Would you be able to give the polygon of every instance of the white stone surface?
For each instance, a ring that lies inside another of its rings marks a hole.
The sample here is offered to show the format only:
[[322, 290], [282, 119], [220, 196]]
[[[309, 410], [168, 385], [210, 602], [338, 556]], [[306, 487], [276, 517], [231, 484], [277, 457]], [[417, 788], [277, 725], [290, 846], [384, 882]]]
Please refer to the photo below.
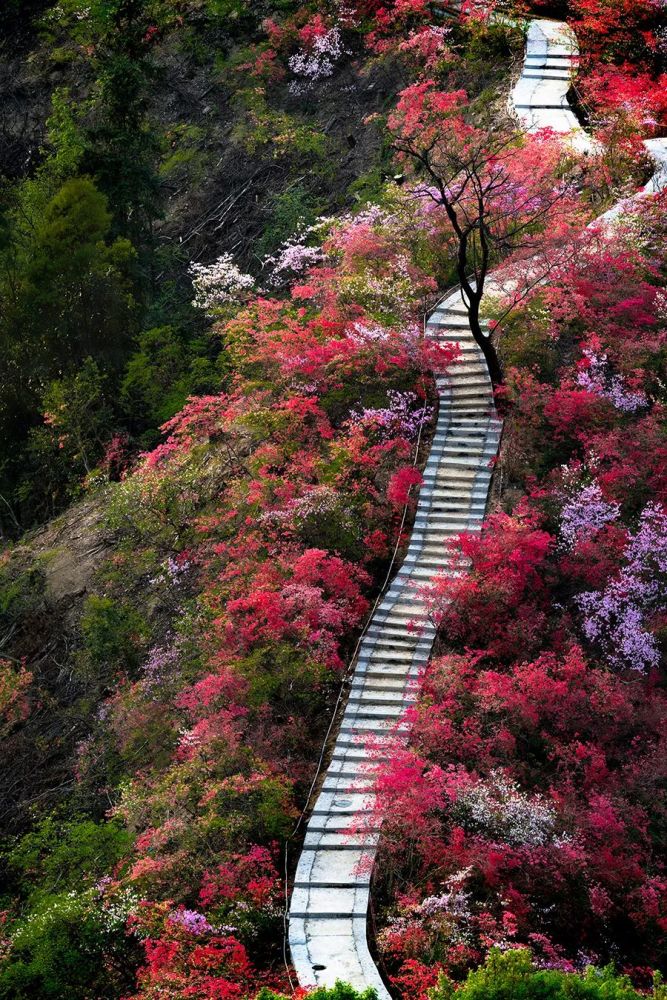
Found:
[[656, 138], [644, 141], [644, 145], [652, 158], [656, 167], [655, 172], [646, 186], [642, 189], [642, 193], [652, 195], [658, 193], [667, 187], [667, 138]]
[[644, 145], [652, 159], [656, 170], [647, 184], [636, 193], [620, 201], [610, 209], [596, 219], [594, 225], [598, 226], [613, 223], [621, 218], [625, 212], [632, 209], [638, 201], [659, 193], [667, 188], [667, 138], [657, 138], [644, 141]]
[[534, 132], [547, 128], [562, 134], [574, 149], [585, 152], [593, 148], [592, 140], [581, 126], [569, 105], [567, 95], [578, 64], [578, 46], [572, 30], [564, 23], [547, 19], [536, 19], [531, 22], [528, 30], [525, 57], [521, 75], [511, 94], [511, 109], [528, 132]]

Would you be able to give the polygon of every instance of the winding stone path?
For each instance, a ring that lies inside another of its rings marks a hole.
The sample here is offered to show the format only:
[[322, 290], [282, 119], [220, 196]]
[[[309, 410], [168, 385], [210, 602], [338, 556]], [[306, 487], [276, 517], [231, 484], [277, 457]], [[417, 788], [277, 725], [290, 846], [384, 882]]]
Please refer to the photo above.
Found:
[[564, 135], [572, 147], [583, 152], [590, 150], [593, 144], [589, 136], [579, 123], [568, 101], [568, 95], [578, 64], [578, 46], [573, 31], [565, 23], [544, 19], [531, 21], [528, 29], [524, 62], [521, 75], [511, 94], [510, 107], [527, 132], [533, 132], [547, 128]]
[[[361, 989], [372, 985], [385, 1000], [389, 997], [371, 956], [365, 939], [370, 878], [379, 832], [363, 822], [365, 817], [373, 822], [372, 768], [384, 738], [394, 742], [405, 709], [416, 699], [418, 679], [427, 663], [435, 635], [417, 589], [446, 565], [445, 541], [464, 530], [479, 531], [484, 517], [491, 474], [490, 464], [497, 451], [501, 428], [483, 355], [472, 338], [459, 292], [453, 293], [439, 305], [428, 320], [426, 335], [440, 341], [460, 343], [461, 358], [438, 383], [439, 413], [408, 551], [397, 575], [375, 611], [361, 644], [348, 700], [325, 779], [311, 815], [297, 869], [289, 917], [289, 939], [293, 962], [301, 985], [332, 985], [340, 978]], [[365, 744], [370, 736], [374, 742], [372, 757]]]
[[[360, 646], [348, 700], [324, 781], [310, 818], [297, 870], [289, 913], [289, 941], [294, 968], [302, 987], [331, 986], [340, 979], [359, 989], [374, 987], [380, 1000], [391, 999], [368, 949], [367, 926], [371, 873], [381, 829], [374, 811], [372, 767], [382, 755], [383, 741], [387, 747], [407, 731], [403, 712], [416, 700], [419, 678], [427, 664], [435, 635], [417, 588], [448, 566], [444, 542], [462, 531], [481, 531], [491, 476], [491, 461], [497, 453], [501, 429], [483, 356], [471, 336], [460, 291], [449, 294], [430, 315], [425, 334], [436, 340], [460, 343], [461, 357], [437, 383], [439, 398], [438, 420], [420, 494], [410, 544], [401, 568], [375, 611]], [[528, 132], [550, 126], [580, 150], [592, 148], [566, 100], [577, 57], [576, 39], [566, 24], [540, 19], [530, 24], [523, 72], [512, 93], [512, 109]], [[658, 169], [655, 191], [664, 183], [667, 164], [666, 144], [658, 139]], [[367, 748], [369, 737], [374, 741], [373, 753]]]
[[636, 203], [645, 197], [655, 195], [667, 188], [667, 138], [652, 138], [644, 141], [644, 145], [653, 162], [655, 169], [653, 175], [645, 186], [635, 193], [620, 201], [596, 219], [592, 225], [599, 228], [601, 224], [607, 225], [620, 219], [626, 211], [631, 210]]

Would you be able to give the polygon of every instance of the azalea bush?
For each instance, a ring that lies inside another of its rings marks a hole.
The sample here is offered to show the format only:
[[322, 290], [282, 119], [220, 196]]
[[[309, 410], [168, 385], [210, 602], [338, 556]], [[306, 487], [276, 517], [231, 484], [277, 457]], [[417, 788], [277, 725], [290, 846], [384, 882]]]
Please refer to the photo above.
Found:
[[[515, 359], [500, 395], [509, 406], [500, 462], [507, 475], [505, 507], [488, 516], [480, 535], [461, 535], [448, 552], [460, 574], [436, 576], [423, 592], [441, 647], [427, 670], [420, 702], [411, 712], [412, 738], [378, 777], [379, 807], [386, 819], [378, 875], [378, 903], [385, 907], [379, 941], [398, 988], [407, 996], [421, 996], [438, 971], [457, 981], [494, 949], [529, 948], [535, 967], [573, 973], [614, 960], [641, 988], [665, 960], [667, 887], [660, 858], [666, 811], [660, 778], [665, 729], [664, 659], [667, 616], [667, 459], [663, 389], [654, 369], [667, 337], [663, 304], [665, 204], [662, 199], [638, 206], [637, 215], [589, 244], [580, 258], [557, 273], [508, 323], [506, 355]], [[549, 362], [534, 366], [535, 346], [525, 353], [525, 344], [542, 345]], [[485, 988], [475, 972], [462, 990]], [[444, 978], [433, 993], [454, 988]], [[503, 976], [496, 957], [488, 967]]]
[[[384, 578], [405, 507], [412, 503], [419, 483], [417, 440], [428, 433], [435, 415], [433, 374], [445, 372], [457, 349], [423, 342], [418, 316], [434, 285], [420, 264], [425, 242], [414, 230], [413, 204], [395, 193], [387, 205], [329, 220], [322, 229], [320, 249], [283, 298], [253, 294], [227, 260], [219, 287], [220, 268], [193, 272], [195, 290], [216, 320], [213, 330], [231, 373], [226, 390], [191, 398], [163, 427], [163, 441], [142, 456], [118, 483], [108, 485], [108, 523], [119, 542], [102, 575], [102, 592], [89, 596], [81, 622], [80, 676], [95, 675], [105, 691], [87, 736], [79, 742], [76, 769], [77, 794], [85, 801], [113, 788], [106, 824], [129, 833], [123, 855], [65, 895], [43, 903], [54, 934], [76, 955], [75, 920], [94, 940], [85, 947], [95, 962], [106, 950], [138, 968], [136, 983], [124, 996], [245, 997], [265, 983], [281, 989], [280, 946], [283, 894], [281, 851], [310, 783], [322, 728], [379, 579]], [[27, 930], [46, 918], [26, 887], [19, 889], [28, 917], [16, 906], [8, 917], [5, 952], [8, 983], [22, 965], [42, 961]], [[6, 665], [6, 719], [11, 726], [30, 710], [30, 672]], [[159, 608], [160, 629], [131, 600], [147, 584]], [[89, 966], [72, 958], [71, 981], [88, 981]], [[120, 994], [114, 963], [107, 978], [110, 995]], [[245, 301], [230, 304], [234, 281]]]

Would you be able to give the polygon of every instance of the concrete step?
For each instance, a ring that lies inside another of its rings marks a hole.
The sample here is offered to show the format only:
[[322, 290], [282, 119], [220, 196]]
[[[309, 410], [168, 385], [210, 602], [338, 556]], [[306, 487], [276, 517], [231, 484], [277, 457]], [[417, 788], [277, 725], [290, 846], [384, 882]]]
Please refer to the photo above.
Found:
[[[462, 355], [465, 347], [474, 347], [481, 353], [479, 346], [471, 331], [461, 328], [449, 323], [439, 323], [435, 322], [428, 325], [426, 329], [426, 336], [431, 339], [444, 343], [456, 345], [460, 345]], [[487, 337], [488, 333], [486, 327], [482, 326], [483, 335]], [[457, 357], [451, 362], [453, 368], [457, 362]]]
[[[434, 486], [430, 505], [422, 507], [418, 507], [415, 513], [415, 522], [418, 518], [421, 524], [432, 519], [434, 524], [442, 525], [442, 519], [461, 520], [467, 520], [470, 514], [484, 510], [486, 504], [485, 485], [488, 489], [489, 476], [480, 476], [479, 483], [475, 485], [475, 491], [463, 498], [454, 493], [450, 493], [438, 488], [438, 483]], [[452, 511], [452, 506], [459, 505], [457, 513]]]
[[323, 850], [328, 851], [343, 850], [358, 851], [362, 850], [365, 856], [370, 859], [374, 856], [376, 847], [379, 840], [379, 833], [367, 833], [359, 834], [328, 832], [321, 833], [316, 831], [308, 831], [304, 839], [304, 849]]
[[390, 643], [395, 643], [398, 648], [414, 649], [416, 644], [424, 644], [417, 635], [408, 633], [402, 628], [400, 624], [392, 625], [391, 619], [368, 629], [364, 636], [364, 642], [367, 638], [374, 649], [378, 649]]
[[418, 686], [416, 682], [410, 683], [409, 679], [402, 684], [398, 683], [394, 686], [390, 685], [386, 678], [382, 677], [378, 678], [372, 676], [361, 679], [350, 690], [350, 697], [376, 697], [384, 699], [404, 699], [408, 702], [415, 701], [418, 697]]
[[393, 645], [389, 648], [383, 648], [377, 647], [368, 652], [360, 651], [358, 658], [359, 665], [371, 659], [376, 660], [381, 659], [383, 664], [410, 664], [414, 655], [414, 649], [402, 648], [398, 648]]
[[407, 656], [402, 659], [386, 655], [386, 650], [374, 657], [368, 657], [363, 659], [359, 658], [358, 665], [360, 676], [365, 672], [372, 672], [406, 676], [409, 674], [413, 664], [414, 656], [412, 655]]
[[[487, 443], [479, 441], [475, 443], [471, 442], [469, 446], [458, 442], [447, 443], [439, 449], [439, 454], [436, 458], [438, 464], [434, 464], [431, 468], [437, 468], [442, 458], [447, 456], [460, 457], [467, 457], [472, 460], [476, 459], [478, 463], [493, 457], [497, 452], [497, 445], [494, 443]], [[429, 466], [428, 464], [425, 469], [428, 470]]]
[[405, 723], [400, 723], [395, 719], [377, 718], [356, 718], [352, 720], [343, 718], [340, 730], [342, 734], [346, 734], [351, 737], [363, 738], [376, 734], [382, 736], [401, 732], [407, 735], [410, 727]]
[[379, 769], [378, 765], [373, 765], [368, 762], [368, 759], [335, 759], [332, 755], [332, 759], [330, 762], [326, 772], [326, 777], [346, 777], [352, 780], [360, 778], [376, 779]]
[[486, 509], [486, 504], [481, 501], [473, 505], [468, 502], [462, 502], [458, 505], [450, 504], [440, 510], [431, 510], [422, 515], [417, 513], [413, 525], [413, 530], [426, 531], [430, 529], [434, 531], [447, 526], [452, 519], [456, 521], [483, 516]]
[[[426, 613], [423, 608], [416, 604], [414, 600], [414, 595], [406, 594], [401, 588], [401, 593], [394, 592], [391, 607], [387, 609], [390, 613], [394, 621], [410, 620], [419, 625], [425, 624], [427, 620]], [[383, 618], [386, 616], [383, 611]]]
[[[469, 324], [463, 316], [448, 314], [441, 314], [433, 313], [427, 323], [427, 328], [433, 328], [439, 331], [442, 330], [451, 331], [456, 334], [473, 336], [472, 331]], [[481, 320], [480, 325], [483, 330], [489, 327], [489, 320]]]
[[487, 376], [475, 375], [452, 379], [441, 379], [437, 381], [437, 388], [445, 394], [449, 393], [459, 397], [462, 390], [467, 390], [476, 389], [478, 394], [482, 396], [486, 396], [490, 394], [490, 384]]
[[455, 337], [448, 337], [434, 330], [428, 334], [429, 339], [439, 342], [453, 342], [459, 344], [460, 352], [461, 356], [476, 356], [483, 357], [481, 349], [474, 341], [465, 342]]
[[348, 705], [354, 705], [364, 707], [390, 707], [397, 706], [404, 708], [411, 704], [415, 703], [417, 699], [416, 695], [403, 692], [387, 692], [375, 689], [361, 687], [353, 689], [348, 699]]
[[[376, 614], [373, 619], [372, 624], [368, 626], [367, 634], [372, 638], [377, 637], [382, 634], [386, 634], [387, 630], [393, 631], [401, 630], [403, 634], [419, 638], [418, 633], [406, 631], [406, 623], [404, 619], [404, 612], [402, 608], [394, 615], [391, 608], [381, 614]], [[425, 615], [422, 615], [417, 623], [422, 629], [428, 625]]]
[[[359, 658], [361, 666], [371, 667], [376, 663], [397, 663], [403, 665], [407, 673], [415, 660], [429, 656], [433, 636], [422, 637], [417, 633], [411, 633], [406, 629], [397, 624], [398, 631], [394, 633], [387, 631], [382, 639], [374, 645], [369, 655]], [[398, 651], [405, 653], [405, 658], [400, 660], [391, 655]], [[412, 645], [404, 645], [401, 640], [403, 636], [407, 636], [406, 642], [412, 641]]]

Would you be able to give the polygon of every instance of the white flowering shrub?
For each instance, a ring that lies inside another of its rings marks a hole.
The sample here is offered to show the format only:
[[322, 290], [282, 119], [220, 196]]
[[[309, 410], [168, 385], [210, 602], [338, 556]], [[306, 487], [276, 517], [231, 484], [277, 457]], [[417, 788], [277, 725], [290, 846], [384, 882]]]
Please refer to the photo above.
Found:
[[289, 58], [288, 63], [290, 69], [298, 79], [290, 84], [290, 91], [295, 94], [300, 94], [306, 91], [315, 83], [332, 75], [337, 61], [345, 52], [342, 42], [340, 29], [336, 26], [315, 37], [308, 49], [300, 51]]
[[541, 795], [531, 796], [520, 791], [518, 785], [499, 771], [492, 771], [487, 781], [481, 781], [463, 791], [458, 797], [455, 808], [458, 818], [470, 832], [477, 832], [490, 839], [516, 846], [539, 846], [551, 841], [554, 836], [556, 821], [556, 810]]
[[231, 254], [225, 252], [210, 265], [191, 263], [189, 269], [195, 295], [192, 305], [212, 315], [219, 309], [230, 303], [242, 300], [244, 296], [254, 288], [254, 280], [252, 276], [242, 272], [235, 263]]

